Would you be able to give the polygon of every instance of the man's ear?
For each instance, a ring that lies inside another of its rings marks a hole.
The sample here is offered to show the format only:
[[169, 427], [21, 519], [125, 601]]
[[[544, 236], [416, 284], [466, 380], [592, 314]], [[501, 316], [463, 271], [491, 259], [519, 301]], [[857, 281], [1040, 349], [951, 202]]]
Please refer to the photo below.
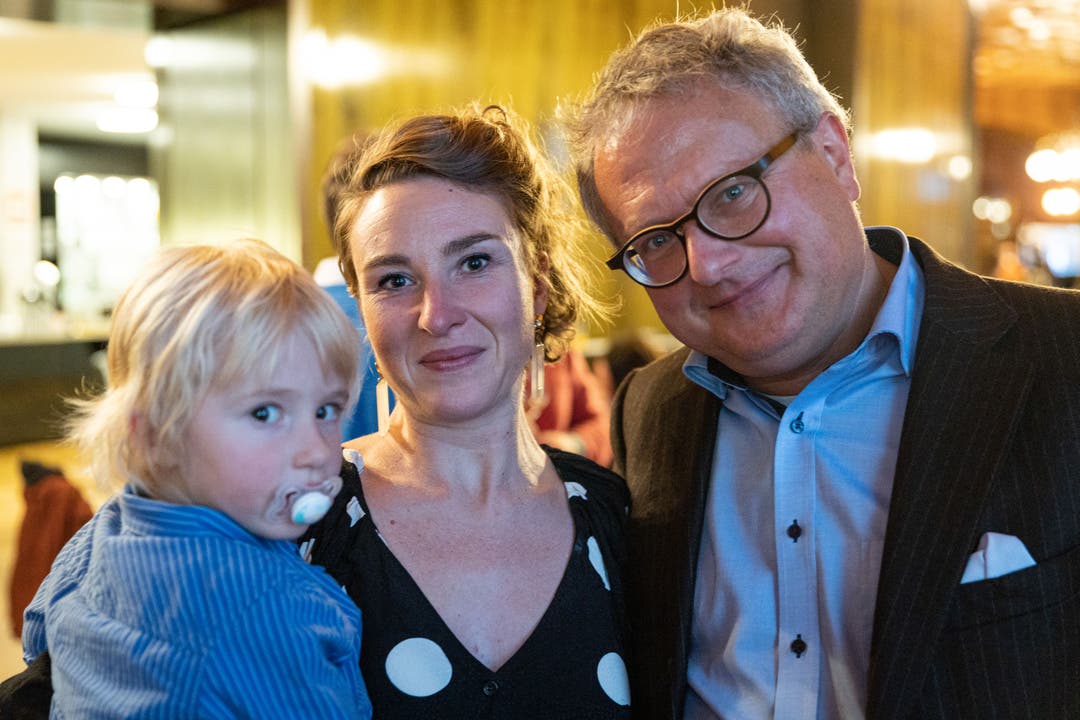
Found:
[[820, 118], [818, 124], [812, 133], [815, 143], [821, 150], [824, 158], [835, 174], [839, 182], [847, 191], [851, 202], [857, 201], [861, 192], [855, 171], [846, 129], [840, 119], [834, 113], [824, 112]]

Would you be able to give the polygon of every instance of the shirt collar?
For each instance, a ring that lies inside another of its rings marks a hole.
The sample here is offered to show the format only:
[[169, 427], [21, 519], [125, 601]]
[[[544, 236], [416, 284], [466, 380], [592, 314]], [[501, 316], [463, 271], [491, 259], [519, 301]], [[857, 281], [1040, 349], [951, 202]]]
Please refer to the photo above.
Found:
[[880, 256], [894, 264], [899, 264], [885, 299], [861, 347], [877, 335], [889, 334], [895, 337], [898, 344], [900, 364], [906, 376], [910, 377], [913, 369], [917, 339], [923, 311], [925, 282], [922, 272], [912, 254], [906, 234], [894, 227], [879, 226], [866, 228], [866, 233], [871, 249]]
[[[891, 335], [897, 344], [900, 364], [905, 374], [910, 377], [914, 362], [916, 342], [921, 321], [925, 291], [923, 274], [911, 252], [907, 236], [896, 227], [877, 226], [864, 228], [870, 247], [877, 254], [898, 267], [885, 299], [867, 335], [855, 352], [879, 335]], [[729, 390], [747, 390], [745, 382], [740, 375], [713, 358], [692, 349], [683, 366], [683, 373], [692, 381], [725, 400]]]

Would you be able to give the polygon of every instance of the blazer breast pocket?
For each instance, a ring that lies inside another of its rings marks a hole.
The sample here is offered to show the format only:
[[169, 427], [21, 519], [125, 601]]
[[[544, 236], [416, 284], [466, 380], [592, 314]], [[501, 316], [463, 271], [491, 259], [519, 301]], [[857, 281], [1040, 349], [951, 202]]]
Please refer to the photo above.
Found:
[[1050, 720], [1080, 718], [1080, 668], [1074, 660], [1080, 643], [1080, 546], [1050, 559], [1037, 559], [1037, 565], [995, 578], [956, 586], [949, 608], [945, 628], [939, 637], [924, 689], [926, 703], [921, 718], [984, 718]]
[[1038, 561], [1036, 565], [995, 578], [959, 585], [955, 591], [945, 628], [946, 632], [1004, 621], [1079, 600], [1080, 596], [1080, 545], [1055, 557]]

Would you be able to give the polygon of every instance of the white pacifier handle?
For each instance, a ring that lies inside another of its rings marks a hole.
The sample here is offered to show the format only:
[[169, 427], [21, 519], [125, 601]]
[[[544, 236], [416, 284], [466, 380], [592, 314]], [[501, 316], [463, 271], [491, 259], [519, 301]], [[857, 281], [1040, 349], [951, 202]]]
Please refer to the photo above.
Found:
[[292, 511], [292, 521], [298, 524], [307, 525], [315, 523], [323, 517], [332, 505], [332, 497], [321, 492], [311, 491], [297, 498], [293, 504]]

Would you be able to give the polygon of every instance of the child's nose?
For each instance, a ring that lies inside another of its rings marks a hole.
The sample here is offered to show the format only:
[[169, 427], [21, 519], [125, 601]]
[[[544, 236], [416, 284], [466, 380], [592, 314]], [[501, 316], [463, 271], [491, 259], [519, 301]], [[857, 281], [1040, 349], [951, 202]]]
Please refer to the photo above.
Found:
[[305, 428], [299, 440], [299, 445], [296, 455], [296, 464], [301, 467], [320, 467], [335, 463], [339, 458], [340, 430], [336, 423], [327, 423], [314, 420], [304, 424]]

